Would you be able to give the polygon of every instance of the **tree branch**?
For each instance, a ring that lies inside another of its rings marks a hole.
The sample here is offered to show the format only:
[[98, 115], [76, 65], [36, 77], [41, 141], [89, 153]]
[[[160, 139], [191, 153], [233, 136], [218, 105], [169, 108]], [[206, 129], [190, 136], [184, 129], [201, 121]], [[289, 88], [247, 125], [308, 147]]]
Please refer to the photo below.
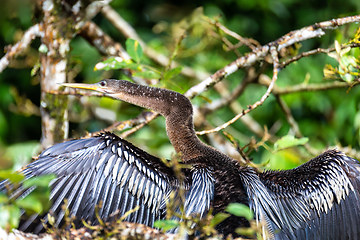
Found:
[[[111, 6], [106, 6], [102, 9], [102, 13], [125, 37], [130, 38], [137, 40], [144, 50], [144, 53], [151, 59], [158, 64], [162, 66], [167, 66], [170, 60], [165, 55], [157, 53], [156, 51], [146, 45], [144, 41], [140, 38], [136, 31], [132, 27], [132, 26], [125, 21]], [[199, 71], [195, 71], [191, 68], [186, 66], [182, 66], [183, 68], [181, 74], [188, 77], [198, 79], [200, 80], [206, 78], [209, 74]], [[172, 67], [181, 66], [175, 61], [173, 61]]]
[[30, 44], [36, 37], [42, 37], [43, 35], [42, 29], [43, 27], [41, 23], [34, 25], [27, 30], [22, 37], [20, 41], [18, 41], [15, 45], [11, 47], [11, 46], [6, 47], [7, 49], [6, 53], [0, 60], [0, 73], [9, 65], [10, 61], [23, 52]]
[[274, 46], [271, 46], [270, 49], [271, 56], [273, 61], [273, 75], [272, 80], [267, 90], [260, 100], [256, 102], [252, 105], [248, 106], [248, 108], [243, 110], [240, 114], [237, 115], [232, 119], [224, 124], [213, 129], [199, 132], [197, 132], [198, 135], [202, 135], [210, 133], [219, 131], [225, 128], [236, 121], [237, 120], [244, 115], [248, 113], [254, 109], [262, 105], [264, 102], [269, 96], [274, 86], [278, 76], [279, 66], [278, 52]]

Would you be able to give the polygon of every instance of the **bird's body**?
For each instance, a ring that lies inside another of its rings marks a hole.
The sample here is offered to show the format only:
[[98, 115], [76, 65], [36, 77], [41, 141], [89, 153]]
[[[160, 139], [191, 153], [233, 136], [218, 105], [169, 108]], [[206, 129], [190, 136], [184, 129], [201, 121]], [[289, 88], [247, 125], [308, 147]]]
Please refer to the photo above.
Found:
[[[172, 192], [179, 193], [179, 188], [185, 189], [184, 215], [199, 214], [201, 218], [213, 207], [213, 213], [222, 212], [229, 203], [236, 202], [248, 205], [254, 212], [256, 220], [264, 226], [264, 230], [271, 239], [360, 239], [360, 166], [358, 162], [335, 150], [328, 151], [295, 169], [284, 171], [268, 171], [261, 174], [252, 168], [240, 166], [238, 162], [215, 149], [204, 144], [197, 138], [193, 127], [192, 106], [189, 100], [181, 94], [167, 90], [142, 86], [125, 81], [103, 80], [97, 85], [71, 85], [69, 86], [96, 90], [125, 101], [157, 111], [165, 117], [168, 136], [175, 149], [180, 155], [182, 163], [191, 166], [182, 170], [183, 181], [179, 180], [173, 170], [160, 159], [149, 154], [111, 133], [103, 133], [95, 137], [69, 141], [55, 145], [41, 153], [38, 160], [28, 165], [23, 172], [28, 177], [54, 173], [58, 177], [51, 182], [51, 195], [52, 205], [50, 212], [55, 214], [59, 225], [63, 220], [64, 212], [60, 207], [67, 198], [69, 212], [77, 217], [77, 225], [83, 220], [96, 224], [95, 208], [100, 202], [99, 216], [106, 221], [110, 221], [139, 205], [139, 210], [129, 215], [126, 220], [153, 226], [154, 220], [165, 218], [167, 209], [166, 202]], [[249, 222], [243, 217], [232, 216], [217, 226], [217, 230], [225, 235], [234, 234], [236, 228], [249, 226]], [[44, 228], [38, 221], [40, 217], [34, 215], [22, 223], [20, 230], [39, 232]], [[0, 185], [0, 191], [4, 191], [4, 181]]]

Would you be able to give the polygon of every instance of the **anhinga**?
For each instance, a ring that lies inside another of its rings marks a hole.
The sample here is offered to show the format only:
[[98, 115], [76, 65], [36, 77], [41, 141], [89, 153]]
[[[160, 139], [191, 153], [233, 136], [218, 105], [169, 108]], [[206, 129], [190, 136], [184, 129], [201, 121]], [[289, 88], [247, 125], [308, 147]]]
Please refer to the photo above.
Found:
[[[165, 117], [167, 134], [176, 151], [180, 155], [182, 163], [192, 166], [183, 171], [184, 179], [182, 183], [176, 178], [173, 169], [169, 167], [160, 159], [149, 154], [111, 133], [103, 133], [95, 137], [69, 141], [57, 144], [42, 152], [37, 160], [29, 164], [22, 172], [28, 177], [54, 173], [58, 177], [51, 182], [51, 195], [52, 205], [49, 211], [56, 215], [58, 225], [63, 221], [64, 211], [60, 208], [67, 198], [69, 212], [77, 217], [77, 225], [83, 220], [96, 223], [95, 207], [101, 202], [99, 214], [104, 221], [111, 221], [112, 213], [118, 211], [119, 216], [139, 205], [139, 210], [128, 216], [126, 220], [153, 226], [154, 221], [166, 217], [166, 201], [171, 191], [178, 191], [180, 185], [185, 188], [185, 198], [184, 209], [186, 216], [196, 213], [203, 217], [211, 207], [214, 213], [222, 212], [229, 203], [236, 202], [246, 204], [253, 210], [256, 220], [264, 224], [264, 229], [272, 239], [360, 239], [360, 165], [357, 161], [336, 150], [327, 151], [295, 169], [283, 171], [267, 171], [260, 173], [250, 167], [240, 166], [237, 161], [200, 141], [195, 133], [192, 119], [193, 110], [190, 101], [183, 95], [173, 91], [152, 87], [144, 86], [121, 80], [105, 79], [96, 84], [62, 84], [69, 87], [95, 90], [110, 96], [157, 112]], [[249, 226], [249, 222], [244, 218], [232, 216], [217, 226], [217, 230], [225, 235], [233, 233], [237, 227]], [[20, 230], [39, 232], [44, 228], [37, 220], [41, 217], [34, 215], [22, 223]], [[5, 191], [3, 182], [0, 186], [0, 191]]]

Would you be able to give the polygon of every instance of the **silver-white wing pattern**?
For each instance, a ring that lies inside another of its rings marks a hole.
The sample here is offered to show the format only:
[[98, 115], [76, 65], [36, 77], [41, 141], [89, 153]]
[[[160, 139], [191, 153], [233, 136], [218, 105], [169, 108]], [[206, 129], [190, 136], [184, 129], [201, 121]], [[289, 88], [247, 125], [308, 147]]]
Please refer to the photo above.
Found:
[[[55, 216], [57, 226], [64, 222], [65, 211], [62, 207], [66, 198], [67, 208], [72, 216], [76, 216], [75, 225], [80, 226], [82, 219], [97, 225], [96, 207], [101, 220], [110, 221], [124, 215], [128, 211], [139, 205], [138, 210], [128, 216], [125, 220], [153, 226], [155, 220], [165, 218], [166, 212], [166, 204], [171, 192], [176, 191], [175, 195], [179, 194], [179, 185], [184, 187], [185, 200], [184, 207], [186, 217], [196, 212], [203, 216], [208, 212], [214, 193], [214, 180], [211, 169], [198, 167], [193, 167], [184, 171], [184, 184], [179, 184], [172, 169], [166, 166], [162, 160], [151, 155], [134, 146], [130, 143], [110, 133], [104, 133], [95, 137], [64, 142], [53, 146], [41, 153], [38, 159], [26, 167], [23, 172], [27, 178], [54, 173], [57, 177], [50, 183], [51, 189], [50, 197], [52, 204], [49, 212]], [[34, 214], [21, 223], [20, 230], [38, 232], [43, 231], [43, 225], [40, 221], [41, 217], [47, 223], [47, 215], [41, 216]], [[21, 198], [27, 196], [34, 188], [26, 190], [20, 187], [14, 191], [13, 198]], [[0, 183], [0, 191], [4, 191], [5, 181]], [[179, 210], [179, 206], [174, 206]]]
[[274, 239], [358, 239], [360, 236], [360, 231], [358, 227], [360, 224], [360, 171], [358, 162], [335, 150], [331, 150], [326, 152], [295, 169], [280, 172], [274, 171], [269, 171], [259, 175], [254, 173], [250, 174], [241, 174], [245, 184], [250, 200], [250, 206], [255, 213], [257, 221], [263, 223], [270, 237]]
[[214, 194], [214, 186], [215, 180], [212, 175], [212, 171], [206, 168], [201, 168], [193, 170], [192, 179], [192, 183], [186, 195], [186, 199], [184, 208], [185, 210], [185, 216], [189, 216], [194, 213], [200, 213], [200, 217], [203, 217], [208, 211], [210, 207], [210, 203], [213, 198]]
[[[96, 223], [95, 207], [99, 206], [99, 214], [102, 219], [109, 220], [115, 215], [120, 216], [139, 205], [139, 210], [128, 216], [126, 220], [141, 223], [152, 226], [154, 221], [165, 214], [165, 199], [173, 188], [170, 183], [175, 180], [171, 169], [165, 166], [160, 159], [152, 156], [112, 134], [105, 133], [97, 137], [70, 141], [58, 144], [44, 151], [35, 162], [29, 164], [23, 172], [28, 177], [54, 173], [58, 177], [50, 183], [52, 189], [50, 197], [53, 203], [49, 212], [55, 213], [58, 225], [63, 221], [64, 212], [61, 208], [66, 198], [68, 202], [68, 207], [71, 215], [76, 215], [78, 221], [83, 220]], [[34, 223], [34, 216], [23, 223], [20, 229], [25, 230]], [[42, 231], [42, 223], [36, 227], [35, 232]], [[22, 195], [28, 195], [28, 191]]]

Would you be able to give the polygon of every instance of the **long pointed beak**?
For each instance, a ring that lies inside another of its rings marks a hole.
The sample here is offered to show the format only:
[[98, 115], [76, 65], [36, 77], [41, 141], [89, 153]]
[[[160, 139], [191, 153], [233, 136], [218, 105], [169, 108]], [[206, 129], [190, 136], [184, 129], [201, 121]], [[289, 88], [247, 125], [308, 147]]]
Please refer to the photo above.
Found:
[[99, 91], [100, 88], [98, 84], [93, 84], [77, 83], [61, 83], [60, 85], [62, 86], [74, 88], [83, 89]]

